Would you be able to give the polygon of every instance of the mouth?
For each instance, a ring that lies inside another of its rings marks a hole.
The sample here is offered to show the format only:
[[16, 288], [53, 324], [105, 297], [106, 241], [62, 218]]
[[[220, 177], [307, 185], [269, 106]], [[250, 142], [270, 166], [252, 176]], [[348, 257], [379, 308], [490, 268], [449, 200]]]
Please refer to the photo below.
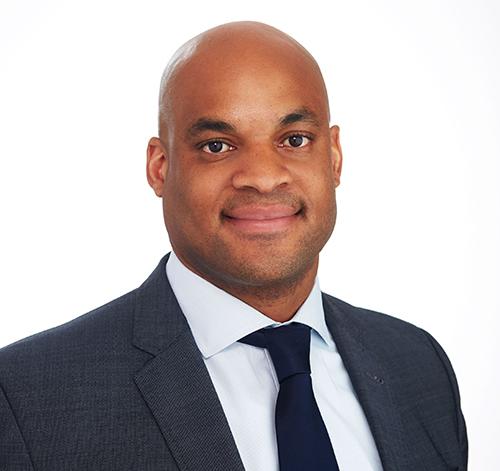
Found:
[[252, 234], [265, 233], [273, 233], [285, 231], [291, 227], [302, 216], [303, 208], [298, 209], [291, 206], [281, 205], [270, 205], [262, 206], [252, 205], [250, 206], [245, 206], [233, 209], [222, 213], [223, 221], [233, 228], [241, 232]]

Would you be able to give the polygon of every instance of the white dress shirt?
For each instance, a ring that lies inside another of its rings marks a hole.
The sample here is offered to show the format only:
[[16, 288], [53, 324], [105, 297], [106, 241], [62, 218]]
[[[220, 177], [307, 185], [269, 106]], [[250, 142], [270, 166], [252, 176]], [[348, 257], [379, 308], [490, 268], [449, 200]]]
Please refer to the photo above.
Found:
[[283, 325], [293, 321], [311, 326], [311, 339], [310, 360], [313, 391], [332, 444], [341, 471], [382, 471], [381, 462], [369, 427], [346, 370], [325, 322], [320, 288], [317, 278], [309, 296], [291, 320], [284, 323], [275, 322], [255, 309], [200, 277], [185, 267], [172, 251], [166, 266], [167, 276], [204, 360], [222, 406], [246, 471], [278, 471], [279, 467], [274, 418], [274, 414], [279, 385], [269, 351], [238, 342], [240, 338], [264, 327]]

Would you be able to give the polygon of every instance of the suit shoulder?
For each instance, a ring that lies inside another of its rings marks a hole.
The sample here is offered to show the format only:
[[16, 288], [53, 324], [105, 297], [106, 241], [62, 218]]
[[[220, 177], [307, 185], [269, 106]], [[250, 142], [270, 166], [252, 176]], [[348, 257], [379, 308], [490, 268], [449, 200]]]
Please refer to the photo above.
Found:
[[0, 367], [5, 366], [12, 362], [17, 363], [23, 358], [35, 358], [39, 355], [55, 351], [61, 352], [64, 347], [72, 350], [77, 346], [81, 348], [87, 341], [94, 346], [100, 342], [108, 342], [113, 340], [110, 336], [117, 338], [132, 322], [135, 304], [136, 289], [93, 310], [62, 324], [37, 333], [16, 341], [0, 349]]
[[418, 358], [439, 358], [448, 368], [449, 362], [444, 351], [436, 340], [425, 330], [411, 323], [390, 315], [372, 310], [354, 306], [330, 295], [323, 294], [323, 301], [326, 308], [335, 313], [333, 323], [338, 322], [342, 325], [349, 325], [351, 330], [362, 343], [385, 358], [390, 358], [398, 354], [408, 357], [410, 362]]

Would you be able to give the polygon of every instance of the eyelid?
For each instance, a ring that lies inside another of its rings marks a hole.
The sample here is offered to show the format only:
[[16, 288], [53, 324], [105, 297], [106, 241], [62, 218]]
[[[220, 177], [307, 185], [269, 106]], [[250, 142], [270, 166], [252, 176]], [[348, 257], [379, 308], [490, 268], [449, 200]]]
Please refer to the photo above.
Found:
[[305, 146], [296, 147], [290, 146], [286, 146], [284, 145], [284, 141], [285, 141], [291, 137], [298, 136], [307, 138], [310, 142], [308, 144], [313, 141], [314, 141], [315, 137], [311, 133], [302, 131], [292, 131], [282, 138], [280, 142], [279, 147], [290, 147], [296, 149], [298, 149]]
[[203, 151], [204, 147], [213, 142], [219, 142], [229, 147], [230, 148], [225, 151], [217, 152], [210, 152], [204, 151], [205, 152], [212, 155], [224, 154], [235, 149], [236, 149], [236, 147], [225, 139], [223, 138], [212, 138], [207, 140], [206, 140], [196, 145], [198, 149]]

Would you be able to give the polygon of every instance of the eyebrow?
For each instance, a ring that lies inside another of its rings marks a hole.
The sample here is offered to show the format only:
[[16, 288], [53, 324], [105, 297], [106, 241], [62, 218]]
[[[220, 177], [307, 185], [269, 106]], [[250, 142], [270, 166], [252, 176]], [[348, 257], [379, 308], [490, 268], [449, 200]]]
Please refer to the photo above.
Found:
[[235, 132], [236, 128], [229, 123], [221, 120], [203, 117], [193, 123], [188, 129], [187, 133], [192, 136], [195, 136], [200, 133], [207, 130], [211, 131], [222, 132]]
[[317, 127], [320, 127], [320, 122], [316, 114], [312, 111], [305, 107], [300, 108], [296, 109], [279, 119], [280, 124], [282, 128], [283, 127], [299, 122], [306, 122], [311, 124]]

